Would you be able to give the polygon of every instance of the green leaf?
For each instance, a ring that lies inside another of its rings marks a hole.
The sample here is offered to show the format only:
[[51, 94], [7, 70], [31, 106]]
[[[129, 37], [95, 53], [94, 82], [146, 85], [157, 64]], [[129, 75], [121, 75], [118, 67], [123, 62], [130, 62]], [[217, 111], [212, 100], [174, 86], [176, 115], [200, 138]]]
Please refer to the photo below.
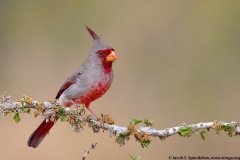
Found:
[[187, 126], [179, 128], [178, 132], [179, 132], [181, 136], [186, 137], [190, 136], [190, 135], [193, 131], [192, 127], [190, 126]]
[[207, 139], [205, 138], [205, 134], [208, 133], [204, 130], [200, 132], [200, 135], [203, 140]]
[[26, 111], [24, 112], [29, 114], [31, 111], [31, 109], [27, 109], [28, 110], [24, 110]]
[[134, 160], [140, 160], [141, 158], [141, 156], [136, 157], [138, 156], [131, 156], [130, 154], [131, 159]]
[[6, 111], [5, 113], [4, 111], [4, 116], [6, 116], [11, 112]]
[[144, 147], [148, 148], [149, 144], [150, 146], [151, 140], [149, 139], [147, 140], [143, 140], [141, 143], [142, 148], [146, 148]]
[[21, 102], [21, 109], [23, 112], [25, 108], [24, 104], [24, 101], [22, 99]]
[[228, 132], [228, 136], [231, 137], [232, 137], [234, 129], [233, 125], [229, 124], [226, 125], [221, 126], [221, 127], [224, 131]]
[[21, 119], [20, 118], [19, 113], [15, 113], [14, 117], [13, 118], [17, 124], [18, 123], [19, 123]]
[[138, 119], [134, 119], [128, 124], [132, 124], [135, 125], [142, 122], [142, 120]]
[[145, 119], [144, 120], [144, 124], [148, 126], [152, 126], [153, 125], [153, 121], [147, 118]]
[[60, 116], [61, 122], [66, 122], [67, 120], [66, 116], [62, 116], [64, 115]]
[[58, 112], [59, 115], [61, 116], [65, 113], [64, 110], [66, 108], [62, 107], [64, 108], [60, 108]]
[[124, 145], [125, 143], [125, 141], [127, 138], [128, 137], [126, 133], [123, 133], [119, 134], [116, 138], [116, 142], [121, 145]]

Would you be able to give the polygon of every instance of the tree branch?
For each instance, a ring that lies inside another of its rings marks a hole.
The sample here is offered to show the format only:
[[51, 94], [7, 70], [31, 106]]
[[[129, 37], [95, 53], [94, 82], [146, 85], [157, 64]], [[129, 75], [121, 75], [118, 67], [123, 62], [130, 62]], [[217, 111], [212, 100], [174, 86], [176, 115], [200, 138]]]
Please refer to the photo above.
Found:
[[95, 148], [97, 144], [98, 143], [93, 143], [95, 144], [92, 144], [90, 148], [86, 151], [85, 152], [84, 156], [83, 156], [82, 160], [85, 160], [88, 154], [90, 154], [90, 152], [92, 149], [96, 149]]
[[[85, 106], [78, 106], [74, 109], [66, 108], [60, 105], [56, 100], [47, 102], [43, 102], [33, 101], [27, 96], [23, 96], [22, 99], [17, 102], [12, 102], [10, 96], [6, 96], [2, 95], [2, 99], [0, 102], [0, 112], [2, 116], [6, 116], [9, 113], [14, 113], [15, 115], [21, 113], [30, 113], [29, 109], [33, 109], [35, 110], [34, 114], [36, 118], [39, 115], [41, 115], [48, 118], [48, 120], [55, 121], [53, 117], [57, 116], [60, 117], [61, 121], [66, 121], [73, 126], [75, 131], [79, 132], [86, 124], [93, 129], [93, 132], [99, 132], [99, 129], [108, 130], [110, 136], [116, 136], [116, 142], [120, 144], [120, 145], [124, 145], [126, 140], [130, 140], [129, 139], [132, 134], [140, 144], [141, 143], [142, 147], [147, 147], [150, 143], [150, 137], [158, 137], [162, 140], [166, 138], [175, 134], [178, 134], [183, 137], [188, 137], [195, 133], [199, 133], [202, 139], [205, 139], [205, 135], [210, 129], [214, 129], [218, 133], [221, 131], [226, 131], [231, 138], [234, 134], [239, 136], [240, 132], [240, 128], [238, 123], [233, 121], [228, 123], [221, 121], [205, 122], [201, 122], [196, 124], [182, 125], [174, 127], [159, 130], [154, 128], [151, 120], [147, 119], [144, 120], [145, 126], [141, 126], [137, 129], [135, 129], [136, 125], [143, 121], [135, 119], [131, 121], [127, 127], [122, 127], [114, 124], [114, 120], [107, 115], [103, 115], [101, 121], [97, 121], [94, 116], [85, 114]], [[19, 119], [20, 122], [20, 116]]]

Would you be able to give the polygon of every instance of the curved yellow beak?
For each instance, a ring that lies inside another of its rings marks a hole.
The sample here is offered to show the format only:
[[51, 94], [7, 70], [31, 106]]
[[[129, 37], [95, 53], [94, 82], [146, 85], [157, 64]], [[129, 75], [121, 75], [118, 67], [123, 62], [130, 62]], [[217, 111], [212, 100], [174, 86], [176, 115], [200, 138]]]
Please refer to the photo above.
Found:
[[112, 52], [106, 57], [106, 61], [108, 61], [112, 62], [116, 60], [117, 58], [117, 56], [115, 52], [114, 51], [110, 51]]

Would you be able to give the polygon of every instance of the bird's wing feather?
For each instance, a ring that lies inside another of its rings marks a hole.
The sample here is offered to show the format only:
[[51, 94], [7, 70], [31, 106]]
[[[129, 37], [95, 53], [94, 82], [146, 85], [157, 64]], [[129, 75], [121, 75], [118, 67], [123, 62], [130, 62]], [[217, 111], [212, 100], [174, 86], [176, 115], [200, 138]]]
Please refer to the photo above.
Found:
[[57, 94], [56, 99], [58, 99], [64, 91], [77, 81], [77, 77], [78, 78], [83, 74], [84, 70], [84, 69], [81, 65], [69, 78], [65, 81], [59, 90]]

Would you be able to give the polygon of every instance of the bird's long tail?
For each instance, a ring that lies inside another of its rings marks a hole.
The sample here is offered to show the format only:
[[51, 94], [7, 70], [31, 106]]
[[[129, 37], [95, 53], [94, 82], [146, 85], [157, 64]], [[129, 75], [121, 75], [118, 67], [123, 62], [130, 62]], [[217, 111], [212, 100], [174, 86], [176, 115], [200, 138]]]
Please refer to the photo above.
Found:
[[[44, 120], [39, 126], [30, 136], [28, 142], [28, 146], [30, 147], [37, 148], [38, 146], [48, 133], [50, 129], [51, 129], [55, 122], [50, 121], [49, 119], [48, 123], [45, 118]], [[56, 117], [55, 119], [57, 122], [58, 117]]]

